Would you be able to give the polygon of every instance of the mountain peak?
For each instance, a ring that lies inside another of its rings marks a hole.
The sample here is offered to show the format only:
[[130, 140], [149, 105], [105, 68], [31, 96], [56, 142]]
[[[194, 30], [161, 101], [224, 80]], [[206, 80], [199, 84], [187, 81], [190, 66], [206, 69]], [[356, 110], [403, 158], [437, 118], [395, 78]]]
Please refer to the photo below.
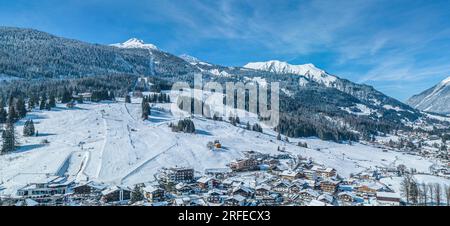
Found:
[[141, 39], [136, 38], [132, 38], [122, 43], [118, 43], [110, 45], [113, 46], [120, 48], [131, 48], [148, 49], [156, 50], [158, 49], [155, 45], [151, 44], [147, 44]]
[[442, 81], [441, 80], [441, 84], [446, 85], [450, 85], [450, 76], [448, 77]]
[[450, 77], [446, 78], [439, 83], [431, 88], [426, 90], [419, 94], [415, 95], [407, 100], [408, 104], [414, 107], [424, 111], [446, 114], [450, 113]]
[[281, 61], [277, 60], [271, 60], [264, 62], [251, 62], [245, 65], [244, 64], [244, 68], [259, 70], [268, 71], [279, 74], [295, 74], [304, 76], [312, 80], [325, 85], [330, 86], [338, 79], [334, 76], [330, 75], [323, 70], [318, 68], [313, 64], [311, 63], [299, 65], [292, 65], [286, 62]]

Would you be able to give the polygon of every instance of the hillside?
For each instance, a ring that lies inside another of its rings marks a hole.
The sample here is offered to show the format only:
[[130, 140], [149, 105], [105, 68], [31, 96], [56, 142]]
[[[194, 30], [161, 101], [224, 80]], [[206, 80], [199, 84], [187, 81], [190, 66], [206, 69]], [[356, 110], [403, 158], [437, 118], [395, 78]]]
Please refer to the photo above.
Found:
[[[181, 58], [162, 51], [152, 44], [146, 44], [141, 40], [134, 38], [124, 43], [114, 44], [109, 46], [94, 44], [58, 37], [44, 32], [28, 29], [0, 27], [0, 73], [6, 85], [4, 89], [16, 92], [25, 97], [30, 94], [24, 92], [38, 80], [59, 79], [75, 79], [105, 75], [116, 75], [143, 76], [161, 81], [164, 80], [166, 88], [175, 81], [185, 81], [192, 84], [194, 73], [202, 73], [204, 81], [214, 81], [223, 84], [227, 82], [243, 82], [256, 84], [263, 86], [272, 82], [279, 82], [281, 90], [280, 96], [281, 124], [277, 130], [291, 137], [302, 137], [317, 136], [322, 139], [334, 141], [368, 139], [372, 136], [392, 132], [400, 129], [407, 130], [411, 129], [410, 125], [421, 119], [426, 120], [420, 112], [378, 91], [370, 86], [354, 83], [331, 74], [310, 64], [297, 66], [273, 60], [269, 66], [258, 68], [265, 62], [253, 63], [253, 68], [243, 67], [227, 67], [204, 62], [185, 55]], [[30, 79], [34, 80], [30, 85], [10, 83], [11, 79]], [[59, 89], [68, 88], [75, 89], [74, 85], [60, 84]]]
[[424, 91], [421, 93], [413, 96], [406, 101], [411, 106], [424, 111], [445, 114], [450, 114], [450, 76], [433, 87]]
[[[0, 194], [9, 194], [29, 183], [45, 178], [49, 175], [64, 175], [78, 182], [89, 180], [119, 185], [120, 184], [131, 185], [144, 182], [154, 181], [154, 175], [162, 167], [181, 166], [192, 167], [201, 172], [208, 168], [224, 167], [232, 160], [243, 157], [245, 151], [257, 151], [262, 153], [277, 154], [278, 147], [284, 147], [286, 153], [304, 156], [326, 166], [336, 168], [341, 176], [346, 176], [379, 166], [387, 167], [402, 164], [415, 168], [420, 172], [428, 172], [429, 167], [433, 162], [415, 155], [405, 155], [400, 152], [392, 151], [387, 152], [382, 149], [358, 143], [351, 145], [322, 141], [313, 138], [303, 139], [292, 139], [288, 142], [276, 140], [276, 132], [266, 127], [262, 133], [245, 130], [245, 122], [252, 119], [242, 119], [241, 125], [234, 126], [226, 121], [214, 121], [197, 115], [193, 120], [196, 128], [196, 134], [175, 133], [167, 125], [184, 117], [182, 112], [170, 112], [169, 104], [154, 104], [149, 120], [143, 121], [140, 117], [140, 99], [133, 99], [132, 103], [116, 102], [90, 103], [80, 104], [72, 110], [60, 105], [51, 111], [33, 110], [26, 118], [34, 120], [40, 135], [36, 137], [18, 137], [22, 145], [16, 152], [0, 156], [0, 180], [4, 189]], [[218, 139], [223, 145], [222, 150], [212, 151], [207, 148], [206, 143]], [[308, 142], [309, 148], [297, 147], [297, 141]], [[25, 119], [17, 123], [17, 131], [21, 130]], [[43, 139], [49, 140], [49, 144], [42, 144]]]

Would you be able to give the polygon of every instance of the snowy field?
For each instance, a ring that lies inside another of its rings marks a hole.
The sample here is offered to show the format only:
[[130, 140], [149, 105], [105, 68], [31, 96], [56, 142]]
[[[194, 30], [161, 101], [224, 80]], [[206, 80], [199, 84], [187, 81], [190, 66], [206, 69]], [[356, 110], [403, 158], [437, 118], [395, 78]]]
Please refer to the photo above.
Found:
[[[33, 119], [40, 136], [27, 138], [21, 137], [24, 120], [18, 123], [16, 129], [21, 147], [16, 152], [6, 155], [0, 156], [0, 194], [13, 194], [15, 190], [29, 183], [38, 181], [52, 175], [66, 175], [77, 181], [91, 180], [113, 184], [131, 185], [155, 180], [154, 175], [160, 167], [189, 166], [200, 172], [207, 168], [225, 167], [227, 163], [237, 158], [243, 157], [243, 152], [252, 150], [264, 153], [278, 153], [277, 146], [284, 147], [287, 152], [311, 158], [315, 161], [326, 166], [336, 168], [340, 175], [345, 176], [378, 166], [393, 166], [404, 163], [408, 168], [414, 168], [421, 172], [428, 172], [428, 168], [433, 162], [418, 156], [414, 156], [391, 151], [384, 152], [380, 149], [356, 143], [352, 145], [322, 141], [317, 139], [290, 139], [290, 142], [276, 141], [276, 131], [265, 128], [263, 134], [246, 130], [244, 125], [234, 126], [227, 122], [212, 121], [199, 116], [193, 119], [196, 129], [196, 134], [175, 133], [167, 126], [171, 122], [176, 122], [183, 117], [176, 112], [170, 113], [170, 104], [158, 104], [152, 108], [152, 113], [148, 121], [141, 120], [141, 99], [133, 99], [133, 103], [113, 102], [78, 104], [73, 110], [61, 105], [51, 111], [32, 111], [26, 118]], [[220, 151], [210, 151], [206, 146], [207, 142], [219, 139], [224, 148]], [[307, 142], [310, 148], [301, 148], [296, 145], [298, 141]], [[41, 144], [44, 139], [49, 140], [49, 144]], [[247, 123], [244, 118], [241, 123]]]

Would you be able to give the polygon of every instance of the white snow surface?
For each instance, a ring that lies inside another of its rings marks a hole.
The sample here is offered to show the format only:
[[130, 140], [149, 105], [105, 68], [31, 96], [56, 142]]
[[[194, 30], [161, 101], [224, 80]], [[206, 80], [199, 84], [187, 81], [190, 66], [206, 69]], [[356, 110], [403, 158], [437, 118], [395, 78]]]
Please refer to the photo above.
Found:
[[327, 86], [332, 86], [337, 79], [336, 77], [331, 75], [327, 73], [323, 70], [316, 67], [312, 64], [294, 65], [289, 64], [289, 63], [276, 60], [272, 60], [265, 62], [251, 62], [245, 65], [244, 68], [248, 68], [250, 69], [268, 71], [273, 72], [279, 74], [285, 74], [287, 73], [301, 75], [319, 83], [323, 84]]
[[[357, 143], [350, 145], [323, 141], [315, 138], [301, 139], [290, 139], [290, 142], [276, 140], [277, 133], [264, 125], [264, 134], [246, 130], [244, 124], [248, 121], [255, 123], [256, 117], [240, 118], [243, 125], [234, 126], [227, 122], [213, 121], [196, 115], [193, 119], [196, 129], [196, 134], [175, 133], [167, 126], [171, 122], [175, 122], [185, 117], [178, 112], [169, 110], [171, 104], [157, 104], [153, 106], [149, 120], [143, 121], [140, 117], [141, 99], [134, 99], [130, 105], [123, 102], [110, 102], [78, 104], [76, 108], [69, 109], [61, 105], [51, 111], [34, 110], [28, 114], [27, 119], [33, 119], [36, 129], [40, 132], [38, 137], [22, 137], [21, 133], [25, 119], [17, 123], [18, 136], [21, 147], [13, 153], [0, 156], [0, 186], [4, 188], [0, 194], [14, 194], [17, 189], [29, 183], [46, 178], [52, 175], [67, 175], [70, 180], [81, 181], [87, 180], [119, 185], [133, 185], [138, 183], [155, 181], [154, 175], [161, 167], [180, 166], [194, 167], [196, 171], [202, 172], [207, 168], [221, 168], [233, 160], [244, 156], [242, 152], [250, 150], [277, 155], [277, 146], [285, 147], [287, 153], [309, 157], [320, 164], [335, 168], [340, 175], [344, 176], [381, 166], [392, 166], [404, 163], [408, 168], [415, 168], [420, 172], [428, 172], [431, 161], [420, 157], [391, 151], [385, 152], [378, 148]], [[206, 146], [207, 142], [219, 139], [224, 148], [219, 151], [210, 151]], [[211, 103], [221, 104], [223, 96], [206, 95]], [[296, 145], [298, 141], [307, 142], [310, 148], [303, 148]], [[48, 145], [40, 144], [43, 139], [50, 141]]]
[[158, 49], [155, 45], [151, 44], [146, 44], [143, 40], [135, 38], [132, 38], [126, 41], [127, 42], [121, 43], [111, 44], [111, 46], [114, 46], [120, 48], [137, 49], [135, 48], [142, 49], [147, 49], [154, 50], [158, 50]]
[[200, 61], [198, 58], [185, 54], [181, 54], [183, 55], [178, 56], [187, 62], [193, 65], [202, 64], [200, 65], [212, 66], [211, 64], [204, 62]]

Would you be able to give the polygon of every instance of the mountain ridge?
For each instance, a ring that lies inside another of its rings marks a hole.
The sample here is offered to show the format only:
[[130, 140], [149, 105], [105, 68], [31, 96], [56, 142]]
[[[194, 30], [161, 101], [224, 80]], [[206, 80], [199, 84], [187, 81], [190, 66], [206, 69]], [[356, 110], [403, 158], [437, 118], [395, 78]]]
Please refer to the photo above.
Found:
[[[148, 48], [120, 48], [113, 46], [94, 44], [59, 37], [35, 30], [0, 27], [0, 74], [27, 79], [70, 79], [100, 75], [128, 74], [135, 76], [152, 77], [170, 82], [185, 81], [191, 84], [195, 73], [201, 73], [205, 82], [212, 81], [223, 84], [227, 82], [249, 82], [261, 85], [279, 81], [282, 92], [280, 96], [281, 118], [282, 124], [278, 129], [284, 134], [288, 134], [292, 136], [321, 136], [327, 139], [340, 140], [355, 136], [348, 131], [357, 131], [362, 134], [369, 134], [386, 133], [403, 127], [423, 116], [420, 112], [401, 102], [382, 93], [371, 86], [363, 84], [358, 84], [331, 74], [310, 64], [306, 64], [302, 66], [292, 66], [280, 61], [273, 61], [272, 63], [287, 66], [288, 71], [277, 71], [224, 66], [207, 63], [195, 63], [158, 49]], [[138, 39], [134, 39], [129, 42], [142, 47], [145, 43]]]
[[409, 98], [409, 99], [405, 102], [411, 106], [424, 111], [437, 113], [444, 114], [450, 114], [450, 76], [440, 82], [436, 85], [424, 91]]

